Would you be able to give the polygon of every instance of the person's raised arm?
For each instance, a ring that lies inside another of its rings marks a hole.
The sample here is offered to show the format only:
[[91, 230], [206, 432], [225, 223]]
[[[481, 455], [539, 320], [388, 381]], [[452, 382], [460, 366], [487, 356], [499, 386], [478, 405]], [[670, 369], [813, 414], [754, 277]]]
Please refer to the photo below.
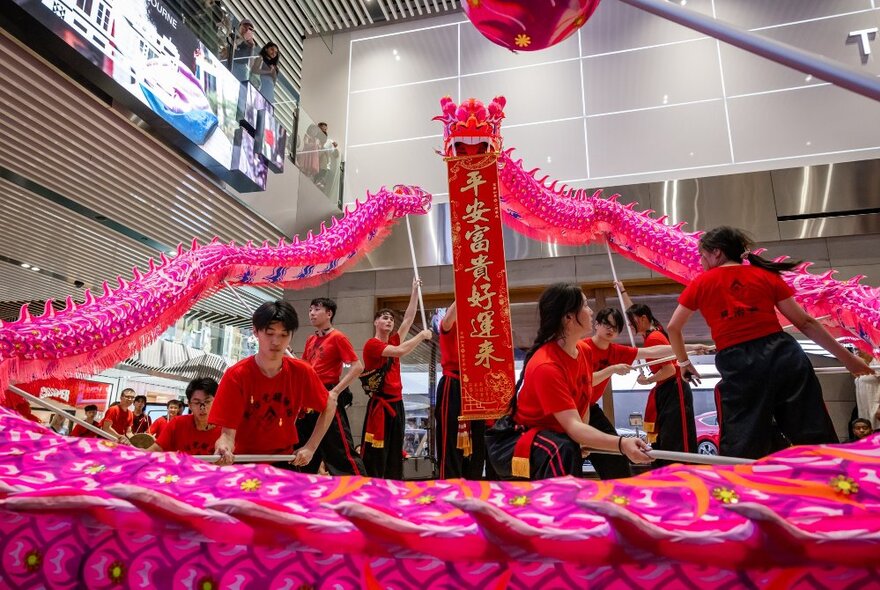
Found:
[[385, 347], [382, 352], [382, 357], [403, 357], [411, 352], [423, 341], [429, 340], [433, 337], [433, 333], [429, 330], [422, 330], [421, 332], [412, 338], [406, 340], [399, 345], [390, 345]]
[[846, 350], [816, 319], [811, 316], [797, 303], [792, 296], [776, 303], [776, 308], [790, 321], [793, 326], [834, 356], [854, 375], [864, 375], [873, 374], [873, 370], [862, 359]]
[[444, 332], [448, 332], [452, 328], [453, 324], [457, 321], [457, 311], [456, 302], [454, 301], [447, 309], [446, 313], [441, 322], [441, 328]]
[[619, 451], [634, 463], [649, 463], [653, 460], [645, 452], [649, 449], [646, 443], [638, 437], [623, 437], [606, 434], [583, 422], [576, 409], [569, 409], [554, 413], [554, 416], [570, 438], [579, 444], [593, 449], [605, 451]]
[[688, 357], [683, 338], [683, 328], [694, 312], [695, 311], [679, 304], [675, 310], [667, 326], [667, 333], [671, 345], [684, 379], [699, 384], [701, 376]]
[[630, 308], [633, 304], [632, 301], [628, 295], [625, 287], [622, 281], [615, 281], [615, 286], [619, 288], [621, 298], [621, 302], [625, 310]]
[[420, 279], [413, 278], [411, 296], [399, 328], [397, 332], [402, 342], [405, 340], [410, 328], [414, 321], [418, 305], [418, 293], [421, 283]]

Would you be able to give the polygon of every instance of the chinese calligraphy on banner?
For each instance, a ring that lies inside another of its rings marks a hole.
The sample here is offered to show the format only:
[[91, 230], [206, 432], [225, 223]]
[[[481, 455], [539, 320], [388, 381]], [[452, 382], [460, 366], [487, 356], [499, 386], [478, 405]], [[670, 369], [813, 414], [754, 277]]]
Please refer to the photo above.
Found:
[[514, 389], [514, 365], [507, 279], [498, 196], [497, 153], [447, 158], [452, 235], [454, 284], [458, 312], [457, 321], [463, 420], [498, 418], [505, 414]]

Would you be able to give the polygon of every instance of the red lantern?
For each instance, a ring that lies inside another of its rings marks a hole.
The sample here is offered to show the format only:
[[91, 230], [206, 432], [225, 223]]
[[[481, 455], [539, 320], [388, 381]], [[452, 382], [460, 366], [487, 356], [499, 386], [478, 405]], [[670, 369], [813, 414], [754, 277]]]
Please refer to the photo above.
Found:
[[566, 39], [586, 22], [599, 4], [599, 0], [467, 0], [461, 4], [465, 12], [478, 31], [494, 43], [515, 51], [533, 51], [548, 48]]

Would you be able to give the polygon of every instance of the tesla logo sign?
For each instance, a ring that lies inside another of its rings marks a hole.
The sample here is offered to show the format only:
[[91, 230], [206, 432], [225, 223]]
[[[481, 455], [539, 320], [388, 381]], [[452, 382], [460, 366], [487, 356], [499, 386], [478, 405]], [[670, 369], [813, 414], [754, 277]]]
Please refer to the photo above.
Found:
[[876, 27], [853, 31], [849, 32], [848, 36], [848, 40], [857, 37], [861, 54], [866, 57], [871, 54], [871, 42], [876, 36], [880, 28]]

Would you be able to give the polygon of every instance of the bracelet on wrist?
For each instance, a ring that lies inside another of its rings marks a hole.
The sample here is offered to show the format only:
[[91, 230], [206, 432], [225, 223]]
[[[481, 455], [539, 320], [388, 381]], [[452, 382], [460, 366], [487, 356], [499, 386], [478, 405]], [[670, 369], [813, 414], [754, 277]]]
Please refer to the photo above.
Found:
[[625, 454], [624, 453], [622, 447], [622, 443], [624, 438], [623, 436], [619, 436], [618, 447], [618, 449], [621, 455]]
[[678, 366], [681, 367], [692, 366], [692, 361], [689, 359], [687, 359], [683, 361], [677, 360]]

